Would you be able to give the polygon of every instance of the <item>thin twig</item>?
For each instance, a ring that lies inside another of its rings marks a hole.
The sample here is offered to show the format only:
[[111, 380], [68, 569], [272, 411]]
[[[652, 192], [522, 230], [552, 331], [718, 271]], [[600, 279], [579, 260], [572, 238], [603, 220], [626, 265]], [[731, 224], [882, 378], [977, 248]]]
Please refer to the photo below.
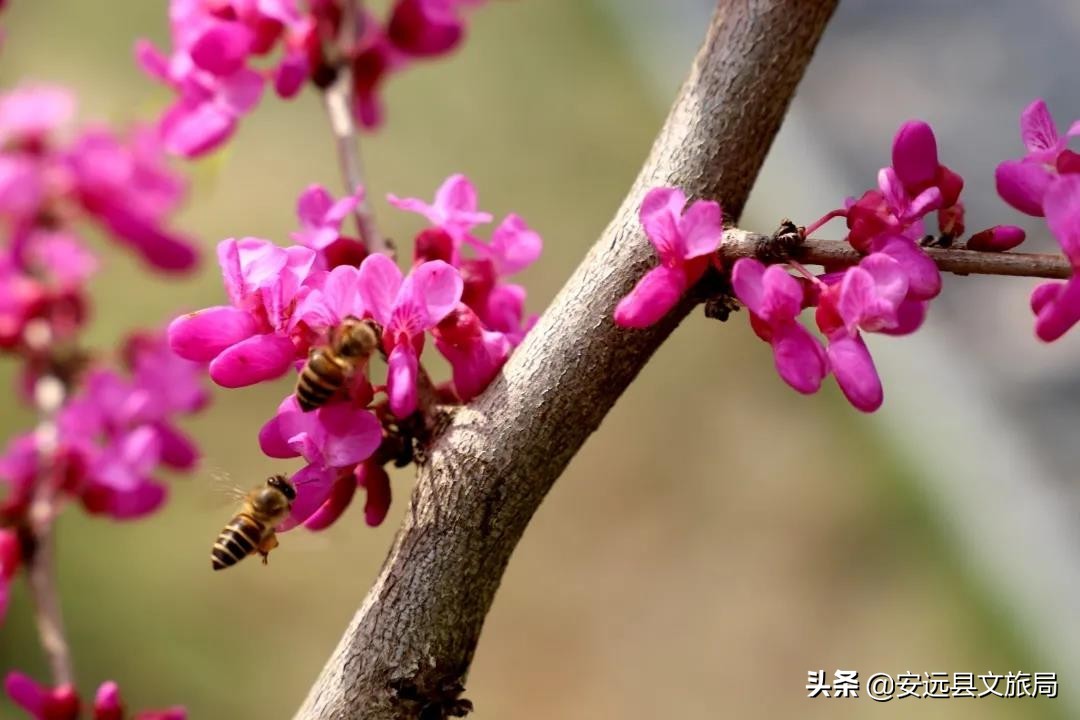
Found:
[[58, 469], [56, 463], [57, 439], [56, 414], [64, 401], [66, 389], [62, 381], [52, 375], [44, 375], [36, 382], [34, 396], [40, 419], [34, 435], [40, 459], [40, 475], [37, 479], [29, 511], [30, 551], [26, 559], [28, 584], [41, 644], [47, 657], [55, 686], [75, 684], [70, 651], [64, 630], [56, 581], [54, 535], [54, 524], [56, 513]]
[[[357, 38], [358, 24], [362, 16], [358, 3], [350, 0], [343, 4], [341, 26], [336, 43], [337, 47], [334, 59], [336, 73], [334, 81], [322, 91], [323, 99], [334, 138], [341, 172], [348, 193], [352, 193], [362, 186], [366, 189], [359, 145], [359, 137], [353, 115], [355, 101], [352, 70], [349, 59]], [[379, 252], [395, 258], [395, 248], [389, 240], [381, 236], [376, 227], [370, 202], [366, 191], [353, 214], [358, 233], [369, 252]]]
[[[960, 275], [971, 275], [975, 274], [1064, 279], [1071, 277], [1072, 269], [1066, 258], [1059, 254], [974, 251], [962, 248], [946, 248], [924, 247], [924, 251], [934, 260], [940, 270]], [[857, 263], [864, 256], [844, 241], [808, 238], [791, 251], [791, 258], [805, 264], [832, 266]], [[739, 229], [730, 229], [725, 232], [720, 252], [722, 259], [729, 262], [746, 257], [756, 258], [769, 254], [772, 237]]]

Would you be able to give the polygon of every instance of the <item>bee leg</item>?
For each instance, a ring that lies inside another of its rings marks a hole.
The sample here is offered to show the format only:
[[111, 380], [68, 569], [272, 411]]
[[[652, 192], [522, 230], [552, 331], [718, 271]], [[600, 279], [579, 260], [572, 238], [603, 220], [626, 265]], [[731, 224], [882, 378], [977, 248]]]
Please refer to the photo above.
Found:
[[269, 552], [279, 546], [279, 542], [275, 534], [271, 533], [260, 543], [256, 550], [262, 556], [262, 564], [267, 565]]

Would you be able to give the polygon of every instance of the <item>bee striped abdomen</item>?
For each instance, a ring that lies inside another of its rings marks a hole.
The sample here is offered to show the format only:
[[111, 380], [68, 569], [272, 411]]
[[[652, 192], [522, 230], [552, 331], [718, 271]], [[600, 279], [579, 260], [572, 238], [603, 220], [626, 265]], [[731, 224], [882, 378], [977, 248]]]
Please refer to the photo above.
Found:
[[249, 555], [256, 551], [262, 540], [266, 527], [260, 522], [248, 514], [238, 514], [220, 533], [212, 549], [212, 566], [215, 571], [234, 565]]
[[303, 411], [307, 412], [326, 404], [344, 385], [346, 378], [344, 365], [329, 353], [327, 349], [320, 348], [313, 351], [298, 378], [296, 389], [297, 401]]

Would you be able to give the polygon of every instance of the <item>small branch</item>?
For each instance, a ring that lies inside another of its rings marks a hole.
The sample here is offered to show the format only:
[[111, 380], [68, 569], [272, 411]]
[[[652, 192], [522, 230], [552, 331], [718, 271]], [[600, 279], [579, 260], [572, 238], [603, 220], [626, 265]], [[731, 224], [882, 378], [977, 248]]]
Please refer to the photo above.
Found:
[[[982, 274], [987, 275], [1020, 276], [1056, 279], [1068, 279], [1072, 274], [1071, 266], [1065, 257], [1059, 254], [974, 251], [961, 248], [922, 247], [924, 251], [934, 260], [940, 270], [960, 275]], [[808, 238], [791, 251], [791, 258], [805, 264], [832, 266], [857, 263], [864, 256], [844, 241]], [[723, 260], [729, 263], [743, 257], [756, 258], [770, 255], [772, 237], [739, 229], [730, 229], [725, 231], [723, 244], [719, 252]]]
[[420, 466], [409, 509], [381, 572], [296, 716], [297, 720], [332, 718], [391, 720], [461, 716], [471, 705], [460, 696], [483, 624], [512, 552], [550, 487], [645, 363], [696, 303], [690, 296], [654, 327], [633, 332], [614, 326], [613, 307], [655, 263], [655, 253], [639, 226], [638, 209], [647, 190], [658, 185], [679, 185], [689, 196], [719, 199], [729, 217], [737, 219], [837, 0], [720, 0], [702, 47], [638, 177], [612, 221], [535, 326], [483, 394], [451, 414], [429, 451], [429, 461]]
[[29, 551], [26, 561], [27, 578], [41, 645], [48, 660], [55, 686], [74, 684], [74, 675], [70, 652], [64, 630], [56, 582], [54, 534], [54, 526], [57, 510], [57, 479], [59, 469], [56, 465], [57, 436], [56, 415], [64, 401], [66, 389], [62, 381], [49, 374], [37, 379], [34, 396], [41, 417], [35, 435], [40, 461], [41, 474], [37, 479], [29, 511]]
[[379, 252], [395, 258], [395, 248], [389, 240], [380, 235], [375, 225], [373, 213], [366, 189], [359, 145], [359, 136], [353, 114], [354, 96], [352, 69], [349, 61], [358, 36], [358, 24], [362, 18], [360, 5], [354, 0], [349, 0], [343, 4], [341, 26], [336, 42], [336, 51], [332, 60], [335, 66], [334, 82], [322, 90], [323, 99], [334, 138], [341, 172], [348, 194], [363, 186], [365, 190], [364, 196], [353, 214], [358, 234], [370, 252]]

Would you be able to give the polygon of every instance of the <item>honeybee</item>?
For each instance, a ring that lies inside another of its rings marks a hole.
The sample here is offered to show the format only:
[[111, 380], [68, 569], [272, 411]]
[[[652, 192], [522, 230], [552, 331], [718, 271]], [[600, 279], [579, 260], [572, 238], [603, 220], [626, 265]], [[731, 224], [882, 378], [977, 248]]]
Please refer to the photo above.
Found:
[[328, 344], [312, 348], [305, 364], [298, 377], [295, 392], [298, 403], [302, 411], [309, 412], [324, 405], [345, 386], [353, 372], [369, 359], [378, 346], [379, 338], [376, 327], [371, 320], [361, 320], [349, 315], [333, 330]]
[[274, 475], [269, 477], [263, 485], [258, 486], [247, 493], [240, 508], [218, 535], [211, 553], [213, 570], [217, 571], [234, 565], [255, 552], [261, 555], [263, 564], [267, 564], [268, 553], [278, 546], [275, 529], [287, 516], [296, 497], [296, 491], [290, 480], [285, 475]]

